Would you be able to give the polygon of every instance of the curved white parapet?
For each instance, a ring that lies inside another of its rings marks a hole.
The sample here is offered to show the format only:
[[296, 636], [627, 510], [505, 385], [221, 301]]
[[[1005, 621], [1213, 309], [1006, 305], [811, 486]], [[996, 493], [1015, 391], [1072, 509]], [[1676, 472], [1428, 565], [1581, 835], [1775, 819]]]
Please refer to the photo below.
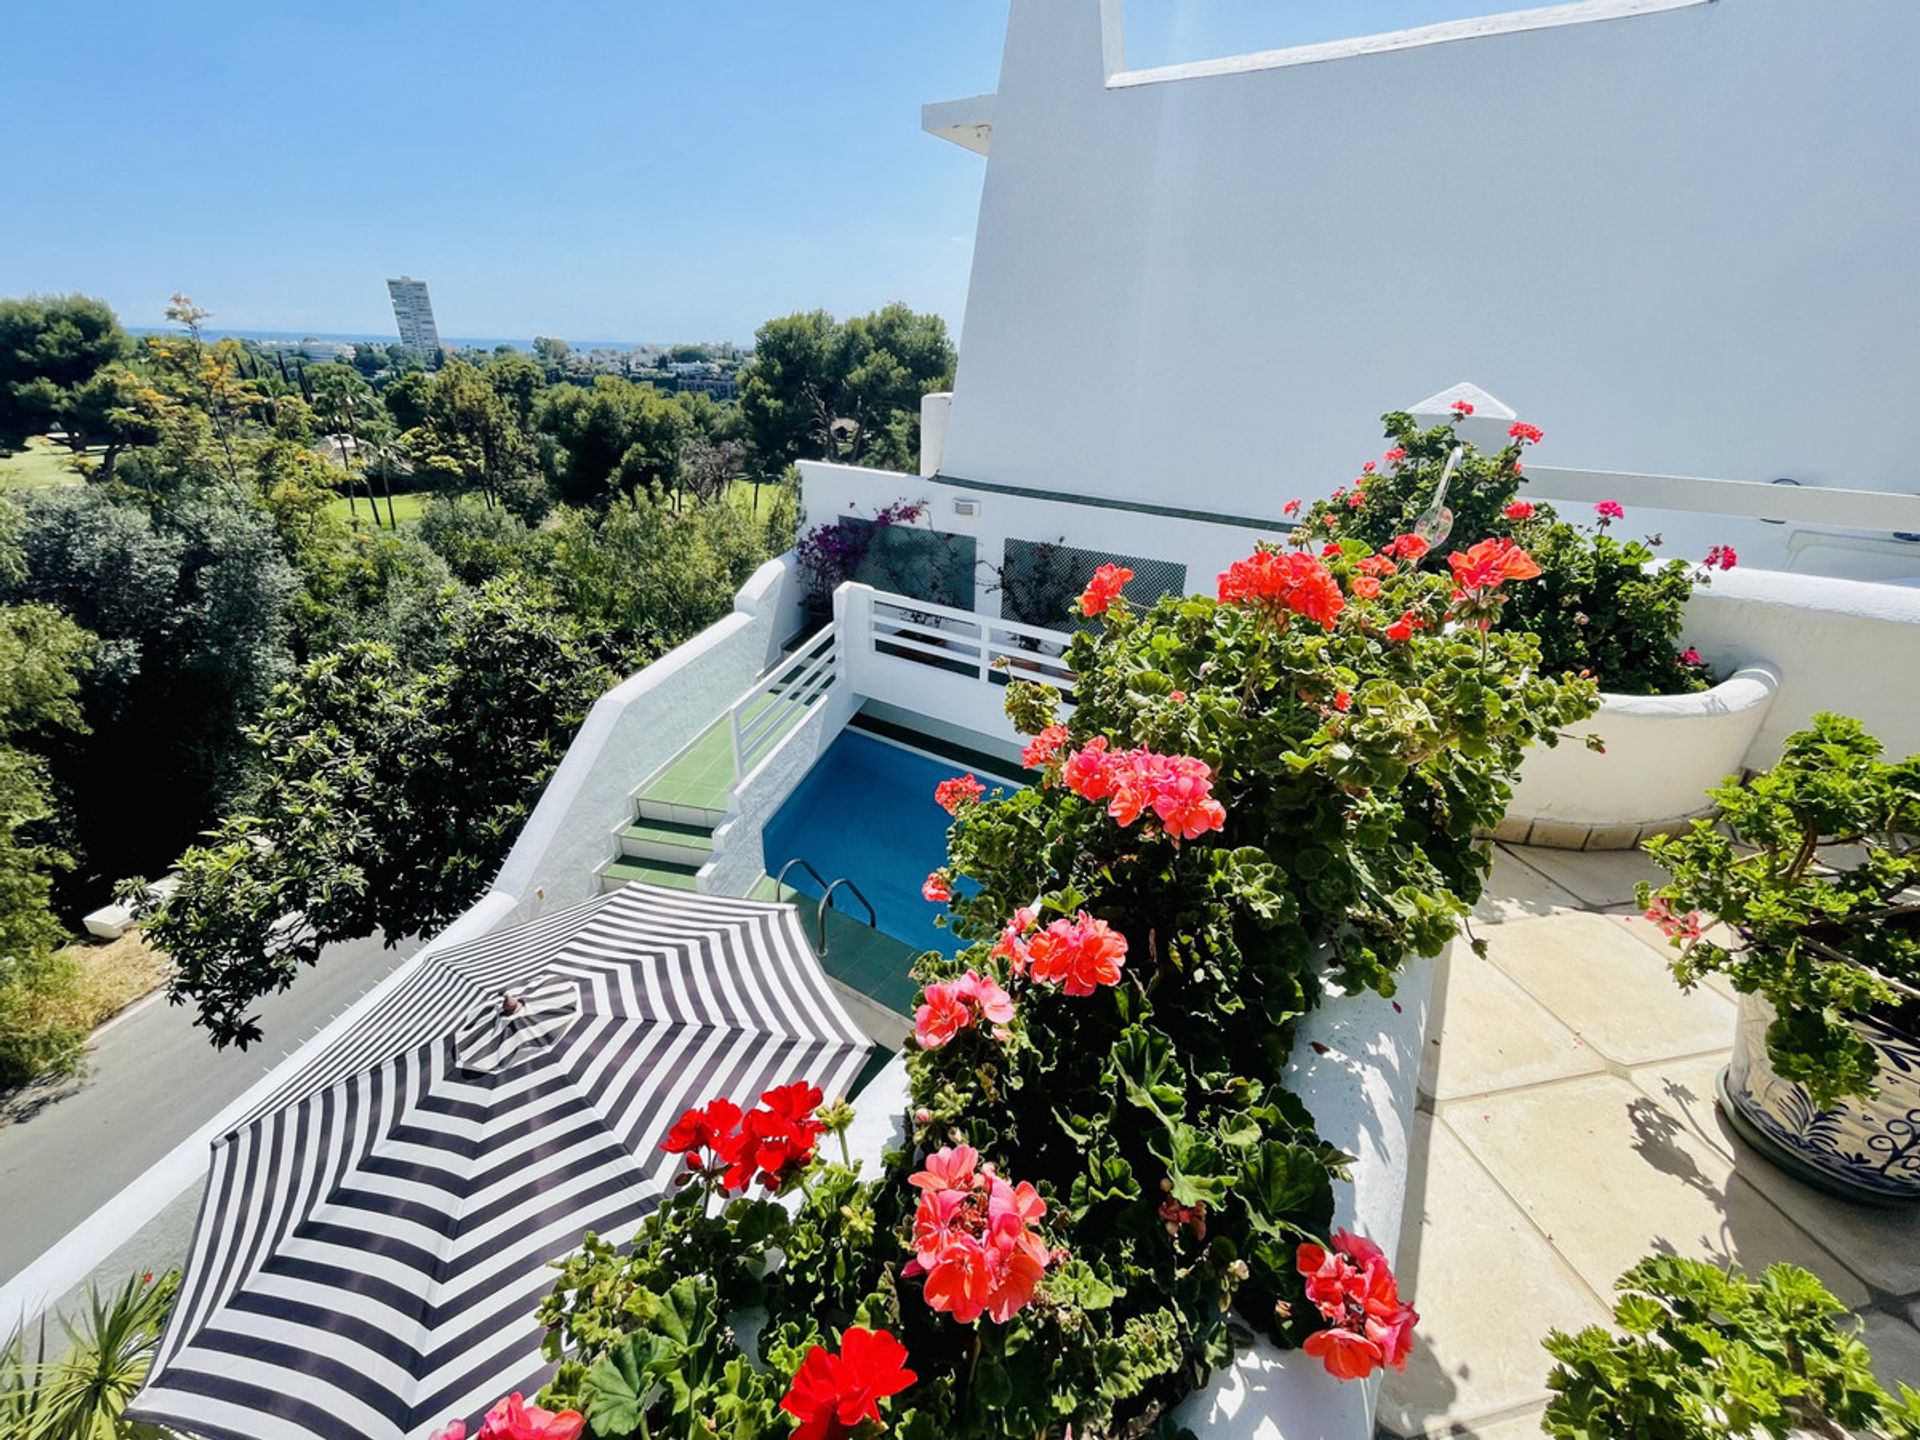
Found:
[[[1706, 691], [1677, 695], [1647, 696], [1603, 695], [1600, 711], [1554, 748], [1536, 747], [1524, 759], [1506, 819], [1494, 834], [1501, 840], [1569, 849], [1626, 849], [1653, 834], [1670, 832], [1711, 811], [1705, 791], [1741, 769], [1780, 686], [1780, 674], [1769, 665], [1753, 664]], [[1596, 733], [1606, 745], [1603, 752], [1591, 750], [1581, 740]]]

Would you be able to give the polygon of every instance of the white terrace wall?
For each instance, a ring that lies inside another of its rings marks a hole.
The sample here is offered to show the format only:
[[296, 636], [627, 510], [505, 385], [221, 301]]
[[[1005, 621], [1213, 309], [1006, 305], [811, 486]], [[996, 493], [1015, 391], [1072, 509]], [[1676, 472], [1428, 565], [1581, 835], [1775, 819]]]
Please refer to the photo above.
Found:
[[941, 467], [946, 477], [1268, 518], [1285, 496], [1324, 494], [1372, 450], [1379, 412], [1467, 377], [1549, 431], [1543, 464], [1908, 491], [1919, 488], [1904, 418], [1920, 388], [1920, 299], [1913, 248], [1920, 220], [1920, 36], [1911, 0], [1624, 0], [1434, 28], [1378, 48], [1349, 44], [1130, 74], [1121, 67], [1119, 4], [1097, 0], [1014, 0], [992, 128], [960, 365]]
[[1780, 686], [1746, 757], [1747, 768], [1762, 768], [1778, 758], [1785, 738], [1821, 710], [1837, 711], [1858, 717], [1896, 759], [1920, 752], [1920, 589], [1744, 568], [1714, 576], [1710, 586], [1696, 589], [1687, 606], [1684, 636], [1723, 674], [1750, 664], [1767, 664], [1780, 675]]
[[492, 887], [514, 897], [513, 922], [580, 902], [597, 893], [596, 873], [617, 851], [616, 833], [634, 819], [634, 794], [655, 772], [716, 720], [761, 675], [798, 618], [789, 566], [784, 559], [767, 562], [738, 593], [734, 612], [615, 687], [596, 702], [517, 839]]

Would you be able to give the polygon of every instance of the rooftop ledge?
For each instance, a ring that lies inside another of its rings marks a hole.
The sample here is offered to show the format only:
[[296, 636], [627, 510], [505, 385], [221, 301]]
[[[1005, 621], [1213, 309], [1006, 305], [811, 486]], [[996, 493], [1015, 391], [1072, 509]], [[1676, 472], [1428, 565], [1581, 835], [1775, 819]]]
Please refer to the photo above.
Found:
[[980, 155], [988, 154], [996, 95], [989, 93], [960, 99], [924, 104], [922, 108], [921, 128], [927, 133], [946, 140]]

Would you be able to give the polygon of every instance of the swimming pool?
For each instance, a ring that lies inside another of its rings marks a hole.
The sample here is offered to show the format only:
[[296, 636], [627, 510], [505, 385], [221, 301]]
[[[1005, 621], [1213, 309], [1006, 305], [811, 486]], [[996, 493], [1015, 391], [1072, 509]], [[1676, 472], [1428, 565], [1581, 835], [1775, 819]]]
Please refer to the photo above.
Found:
[[[920, 888], [928, 873], [945, 863], [949, 815], [932, 799], [936, 784], [966, 768], [908, 750], [850, 729], [841, 733], [764, 827], [763, 840], [768, 873], [774, 875], [793, 857], [805, 858], [829, 883], [842, 876], [852, 880], [874, 905], [879, 930], [911, 946], [951, 954], [962, 948], [954, 935], [933, 922], [945, 908], [922, 899]], [[821, 888], [795, 868], [788, 876], [789, 884], [817, 897]], [[834, 906], [852, 915], [864, 915], [856, 901], [837, 893]]]

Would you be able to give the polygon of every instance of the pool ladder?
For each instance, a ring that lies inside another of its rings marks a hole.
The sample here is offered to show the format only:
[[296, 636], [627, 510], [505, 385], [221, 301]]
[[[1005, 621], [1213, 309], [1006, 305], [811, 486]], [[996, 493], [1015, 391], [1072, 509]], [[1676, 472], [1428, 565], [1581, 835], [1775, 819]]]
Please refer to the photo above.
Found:
[[834, 893], [843, 887], [866, 911], [866, 924], [877, 930], [877, 914], [867, 897], [849, 877], [841, 877], [828, 883], [804, 857], [793, 857], [785, 863], [775, 878], [776, 900], [782, 899], [788, 873], [796, 867], [800, 868], [822, 888], [822, 895], [817, 908], [817, 939], [814, 947], [817, 956], [824, 958], [828, 952], [827, 915]]

